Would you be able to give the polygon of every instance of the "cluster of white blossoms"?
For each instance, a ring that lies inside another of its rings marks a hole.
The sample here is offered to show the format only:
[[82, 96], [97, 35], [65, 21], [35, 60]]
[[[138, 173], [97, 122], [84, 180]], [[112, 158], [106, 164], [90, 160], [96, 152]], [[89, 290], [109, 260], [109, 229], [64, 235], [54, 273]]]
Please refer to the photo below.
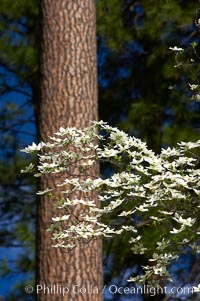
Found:
[[[130, 279], [130, 281], [137, 281], [142, 284], [147, 281], [151, 282], [155, 279], [155, 275], [170, 280], [168, 269], [171, 263], [187, 248], [191, 248], [197, 253], [199, 249], [200, 221], [200, 170], [197, 165], [200, 154], [200, 140], [196, 142], [182, 142], [175, 148], [162, 149], [160, 154], [156, 154], [147, 148], [146, 143], [100, 121], [101, 122], [93, 122], [91, 126], [83, 130], [72, 128], [60, 128], [54, 137], [50, 137], [50, 142], [31, 145], [22, 151], [29, 153], [36, 151], [38, 155], [38, 166], [30, 165], [23, 172], [34, 172], [36, 177], [44, 175], [56, 177], [56, 187], [48, 187], [43, 191], [39, 191], [38, 194], [55, 198], [57, 191], [63, 195], [56, 204], [57, 216], [52, 217], [52, 238], [55, 242], [54, 247], [60, 247], [69, 249], [74, 248], [79, 242], [87, 242], [98, 237], [119, 237], [126, 234], [129, 239], [130, 247], [134, 254], [146, 254], [150, 264], [144, 267], [144, 275], [139, 275]], [[97, 162], [103, 162], [106, 166], [110, 173], [109, 177], [91, 174], [92, 167], [96, 166]]]
[[[176, 65], [173, 67], [177, 68], [188, 67], [193, 65], [194, 69], [195, 69], [199, 70], [198, 69], [199, 64], [196, 65], [195, 61], [192, 57], [188, 63], [184, 57], [184, 60], [181, 56], [181, 54], [188, 49], [184, 49], [180, 47], [175, 46], [173, 47], [169, 47], [169, 50], [175, 52], [175, 59]], [[196, 79], [197, 83], [188, 83], [190, 94], [192, 93], [190, 100], [197, 102], [200, 102], [200, 87], [198, 79], [198, 75], [197, 74]], [[194, 55], [197, 57], [198, 60], [198, 55], [196, 49], [195, 49], [198, 44], [195, 42], [193, 42], [189, 44], [191, 45], [189, 46], [193, 48]], [[169, 87], [170, 90], [172, 90], [176, 87], [171, 85]], [[199, 27], [199, 23], [196, 22], [196, 26]]]

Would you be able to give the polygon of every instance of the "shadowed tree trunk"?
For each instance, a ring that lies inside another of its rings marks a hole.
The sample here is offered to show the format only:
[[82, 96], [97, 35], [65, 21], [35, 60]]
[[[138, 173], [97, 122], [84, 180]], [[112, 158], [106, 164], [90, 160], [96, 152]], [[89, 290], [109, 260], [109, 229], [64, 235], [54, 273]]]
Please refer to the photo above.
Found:
[[[47, 141], [49, 137], [61, 127], [75, 126], [79, 128], [83, 128], [89, 125], [90, 120], [97, 120], [97, 83], [96, 60], [96, 30], [95, 5], [93, 0], [41, 0], [41, 8], [40, 23], [41, 27], [41, 76], [39, 114], [39, 121], [38, 128], [40, 140]], [[43, 301], [49, 300], [90, 301], [102, 301], [102, 249], [100, 240], [91, 241], [88, 245], [81, 245], [72, 250], [69, 254], [62, 249], [52, 248], [51, 234], [45, 230], [51, 225], [51, 217], [56, 215], [53, 201], [45, 196], [38, 199], [37, 214], [36, 272], [36, 285], [44, 285], [36, 298]], [[47, 187], [55, 187], [56, 178], [42, 177], [39, 184], [39, 189], [44, 189]], [[63, 287], [67, 287], [65, 296], [59, 293]], [[96, 167], [91, 172], [93, 176], [98, 173], [98, 168]], [[81, 287], [83, 288], [81, 292], [78, 292]], [[93, 196], [96, 200], [98, 196]], [[59, 199], [59, 190], [57, 193]], [[46, 292], [44, 289], [46, 285]]]

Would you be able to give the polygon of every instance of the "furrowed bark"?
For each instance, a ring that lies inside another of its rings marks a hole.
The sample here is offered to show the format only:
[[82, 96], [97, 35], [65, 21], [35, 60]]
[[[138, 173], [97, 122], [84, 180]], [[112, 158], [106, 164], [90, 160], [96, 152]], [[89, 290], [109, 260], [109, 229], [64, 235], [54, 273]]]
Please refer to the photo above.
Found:
[[[39, 128], [39, 140], [46, 141], [61, 127], [75, 126], [81, 128], [88, 126], [91, 120], [97, 120], [98, 115], [97, 98], [96, 44], [96, 30], [95, 5], [93, 0], [41, 0], [41, 7], [40, 23], [41, 27], [41, 50], [40, 63], [41, 73], [40, 92], [39, 119], [38, 130]], [[49, 287], [45, 292], [43, 288], [37, 295], [37, 300], [44, 301], [50, 300], [55, 301], [69, 300], [70, 301], [102, 301], [102, 251], [101, 240], [92, 241], [87, 245], [82, 245], [78, 246], [69, 253], [59, 248], [52, 248], [51, 234], [46, 231], [50, 226], [52, 216], [56, 216], [55, 209], [55, 203], [47, 197], [39, 197], [37, 209], [37, 231], [36, 254], [36, 285], [41, 285], [42, 288]], [[39, 189], [42, 190], [48, 187], [54, 187], [58, 180], [56, 177], [52, 178], [44, 176], [40, 178]], [[98, 172], [98, 166], [91, 170], [91, 175], [95, 176]], [[62, 296], [62, 292], [58, 293], [66, 286], [66, 295]], [[94, 199], [97, 201], [97, 195], [93, 195]], [[59, 200], [59, 191], [56, 192]], [[82, 292], [78, 292], [82, 286]]]

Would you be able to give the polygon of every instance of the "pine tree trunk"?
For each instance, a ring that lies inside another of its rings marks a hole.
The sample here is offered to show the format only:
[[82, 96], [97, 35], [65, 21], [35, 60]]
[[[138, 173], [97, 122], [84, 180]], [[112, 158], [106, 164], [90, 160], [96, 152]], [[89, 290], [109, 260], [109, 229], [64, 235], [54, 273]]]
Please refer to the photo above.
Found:
[[[41, 26], [41, 75], [39, 117], [39, 123], [38, 127], [40, 140], [47, 141], [49, 136], [52, 136], [60, 127], [75, 126], [81, 128], [88, 126], [91, 120], [97, 120], [97, 83], [96, 60], [96, 30], [95, 5], [93, 0], [41, 0], [41, 14], [40, 18]], [[51, 234], [45, 230], [51, 225], [51, 217], [56, 215], [53, 202], [46, 197], [42, 197], [38, 200], [37, 213], [37, 232], [36, 255], [36, 284], [42, 286], [38, 286], [37, 300], [44, 301], [66, 300], [71, 301], [98, 301], [102, 300], [102, 248], [100, 239], [91, 242], [87, 245], [81, 245], [77, 247], [70, 253], [66, 253], [62, 249], [52, 248]], [[46, 177], [42, 177], [39, 185], [41, 190], [47, 187], [55, 186], [56, 178], [52, 179]], [[99, 171], [96, 167], [92, 172], [94, 176]], [[65, 286], [66, 294], [62, 297], [62, 291]], [[98, 196], [93, 196], [96, 200]]]

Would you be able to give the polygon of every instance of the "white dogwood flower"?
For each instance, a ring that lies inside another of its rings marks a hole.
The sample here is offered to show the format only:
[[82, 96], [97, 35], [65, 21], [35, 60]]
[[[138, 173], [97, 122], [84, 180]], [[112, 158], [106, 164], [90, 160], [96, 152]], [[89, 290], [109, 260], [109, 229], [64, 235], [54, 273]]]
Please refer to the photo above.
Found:
[[191, 90], [196, 90], [197, 89], [199, 85], [197, 84], [190, 84], [189, 82], [189, 86]]
[[175, 213], [175, 217], [173, 217], [174, 220], [181, 224], [185, 226], [189, 226], [190, 227], [195, 223], [196, 219], [197, 218], [192, 219], [191, 217], [185, 219], [181, 216], [179, 214]]
[[[124, 235], [124, 231], [129, 231], [129, 239], [133, 252], [141, 254], [156, 252], [151, 260], [157, 263], [153, 266], [143, 266], [144, 274], [133, 278], [140, 283], [151, 281], [152, 275], [157, 274], [169, 279], [168, 268], [172, 262], [186, 246], [190, 245], [189, 230], [193, 233], [193, 245], [197, 245], [196, 236], [200, 234], [198, 223], [194, 223], [198, 219], [200, 205], [197, 200], [200, 193], [200, 169], [195, 167], [199, 155], [200, 141], [192, 142], [180, 142], [177, 147], [162, 149], [161, 154], [157, 155], [147, 147], [146, 143], [135, 137], [130, 137], [125, 133], [102, 122], [93, 122], [90, 127], [83, 130], [72, 128], [60, 128], [55, 137], [50, 137], [51, 142], [42, 142], [37, 145], [34, 143], [22, 151], [29, 152], [37, 151], [39, 165], [30, 164], [23, 172], [38, 172], [34, 175], [56, 177], [56, 181], [51, 181], [56, 185], [37, 192], [38, 195], [54, 196], [53, 200], [59, 199], [55, 205], [58, 215], [52, 218], [51, 233], [52, 231], [52, 240], [56, 241], [54, 247], [73, 249], [79, 242], [83, 243], [100, 236], [110, 238], [116, 235]], [[100, 174], [90, 174], [90, 166], [99, 161], [107, 162], [111, 173], [105, 178]], [[145, 237], [148, 230], [155, 231], [155, 237], [153, 243]], [[70, 224], [65, 229], [64, 222], [70, 219]], [[162, 237], [171, 237], [171, 233], [175, 236], [171, 241]], [[182, 48], [174, 47], [174, 51], [182, 51]], [[63, 225], [63, 230], [56, 231], [61, 224]], [[61, 195], [57, 198], [56, 193], [57, 189]], [[63, 211], [67, 212], [67, 215], [62, 215]], [[176, 222], [178, 226], [171, 227]], [[191, 86], [191, 90], [198, 87]]]
[[71, 215], [64, 215], [60, 217], [55, 217], [54, 219], [54, 217], [51, 219], [55, 222], [68, 220], [70, 216]]
[[175, 46], [173, 47], [169, 47], [169, 49], [173, 51], [180, 52], [184, 51], [184, 49], [180, 47]]

